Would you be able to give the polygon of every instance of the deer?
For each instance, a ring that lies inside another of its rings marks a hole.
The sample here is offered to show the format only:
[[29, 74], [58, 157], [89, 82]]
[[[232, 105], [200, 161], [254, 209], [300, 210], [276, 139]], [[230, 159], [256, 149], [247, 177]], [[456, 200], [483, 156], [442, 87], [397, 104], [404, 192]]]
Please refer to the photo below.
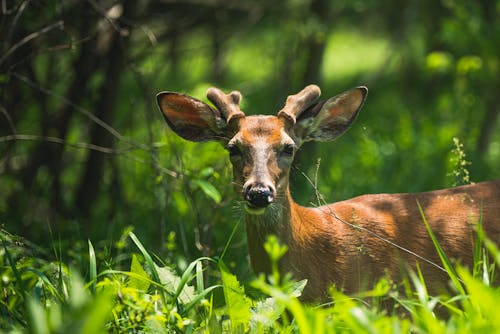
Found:
[[473, 250], [476, 237], [476, 226], [480, 223], [486, 235], [496, 243], [500, 239], [500, 179], [428, 192], [391, 194], [368, 194], [330, 204], [313, 207], [305, 207], [298, 204], [292, 198], [289, 185], [290, 170], [297, 150], [307, 141], [332, 141], [347, 131], [355, 120], [367, 97], [368, 89], [362, 85], [327, 99], [320, 101], [321, 89], [315, 85], [309, 85], [296, 94], [288, 96], [284, 107], [275, 115], [262, 115], [248, 116], [240, 109], [241, 93], [235, 90], [227, 94], [215, 87], [209, 88], [206, 95], [212, 105], [184, 94], [173, 92], [162, 92], [157, 95], [157, 102], [167, 124], [178, 136], [193, 142], [217, 141], [227, 149], [233, 169], [234, 187], [241, 194], [250, 263], [255, 273], [270, 274], [271, 264], [263, 245], [269, 235], [275, 235], [289, 250], [279, 261], [279, 272], [291, 273], [296, 280], [308, 280], [300, 299], [310, 302], [326, 302], [330, 300], [329, 287], [334, 285], [346, 293], [356, 293], [373, 286], [382, 276], [397, 281], [408, 270], [421, 270], [426, 283], [437, 289], [446, 288], [450, 278], [440, 265], [440, 258], [423, 221], [425, 218], [447, 256], [470, 269], [473, 264]]

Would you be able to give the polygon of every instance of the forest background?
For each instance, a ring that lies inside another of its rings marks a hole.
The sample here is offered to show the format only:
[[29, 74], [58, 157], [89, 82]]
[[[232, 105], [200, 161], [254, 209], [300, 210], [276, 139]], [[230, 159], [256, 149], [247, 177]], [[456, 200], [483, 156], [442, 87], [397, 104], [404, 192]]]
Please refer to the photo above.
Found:
[[317, 180], [318, 189], [330, 203], [365, 193], [425, 191], [447, 187], [470, 180], [476, 182], [500, 177], [500, 19], [500, 1], [418, 0], [351, 0], [221, 1], [217, 0], [59, 1], [0, 1], [0, 5], [0, 228], [48, 250], [56, 243], [63, 261], [74, 261], [91, 240], [103, 260], [120, 253], [130, 229], [157, 255], [181, 269], [198, 256], [219, 256], [236, 230], [226, 252], [227, 262], [239, 277], [251, 276], [247, 260], [244, 230], [231, 181], [231, 167], [225, 150], [217, 143], [192, 144], [180, 139], [168, 129], [156, 105], [155, 94], [161, 90], [178, 91], [204, 100], [205, 90], [213, 84], [227, 91], [238, 90], [244, 95], [242, 109], [247, 113], [273, 114], [282, 107], [286, 98], [311, 82], [320, 85], [325, 99], [359, 84], [371, 89], [365, 107], [349, 132], [333, 143], [309, 143], [298, 153], [291, 181], [293, 195], [304, 206], [316, 201], [314, 186], [306, 179]]

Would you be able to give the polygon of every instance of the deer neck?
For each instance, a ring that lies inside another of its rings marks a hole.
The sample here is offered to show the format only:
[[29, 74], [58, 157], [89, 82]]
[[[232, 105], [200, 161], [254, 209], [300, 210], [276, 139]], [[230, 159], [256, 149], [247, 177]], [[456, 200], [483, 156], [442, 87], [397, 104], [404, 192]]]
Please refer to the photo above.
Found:
[[271, 266], [268, 254], [264, 249], [264, 245], [269, 235], [276, 235], [282, 244], [288, 245], [291, 240], [291, 228], [290, 224], [293, 211], [297, 205], [291, 197], [288, 187], [279, 202], [275, 203], [270, 207], [261, 215], [252, 215], [245, 212], [245, 221], [249, 253], [252, 266], [256, 273], [264, 273], [269, 274], [271, 270]]

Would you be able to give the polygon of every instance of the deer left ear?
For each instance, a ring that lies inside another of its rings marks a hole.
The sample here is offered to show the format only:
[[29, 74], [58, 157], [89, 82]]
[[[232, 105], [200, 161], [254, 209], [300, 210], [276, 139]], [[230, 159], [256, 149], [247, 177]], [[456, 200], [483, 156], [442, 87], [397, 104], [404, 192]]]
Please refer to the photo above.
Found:
[[319, 102], [310, 107], [299, 115], [295, 127], [295, 134], [304, 141], [330, 141], [335, 139], [341, 135], [351, 126], [360, 110], [366, 98], [368, 91], [367, 87], [361, 86], [342, 93], [325, 101]]
[[158, 105], [167, 123], [173, 131], [183, 138], [192, 141], [199, 142], [211, 140], [219, 140], [224, 131], [223, 130], [226, 123], [218, 110], [213, 108], [201, 101], [186, 95], [172, 92], [162, 92], [157, 95]]

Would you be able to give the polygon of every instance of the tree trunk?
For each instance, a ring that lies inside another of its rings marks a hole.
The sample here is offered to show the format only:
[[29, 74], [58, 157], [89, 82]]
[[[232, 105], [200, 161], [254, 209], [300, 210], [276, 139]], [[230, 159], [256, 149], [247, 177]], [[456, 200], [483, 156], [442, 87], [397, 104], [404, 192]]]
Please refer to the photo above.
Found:
[[[127, 40], [120, 35], [120, 31], [111, 25], [106, 33], [110, 34], [109, 44], [107, 48], [109, 50], [101, 58], [106, 61], [105, 66], [105, 80], [99, 90], [100, 94], [95, 111], [95, 116], [107, 124], [111, 124], [113, 120], [115, 110], [120, 78], [125, 65], [124, 63], [127, 44]], [[75, 198], [75, 206], [79, 209], [79, 213], [83, 215], [88, 215], [90, 208], [98, 193], [102, 178], [104, 162], [104, 153], [93, 150], [89, 151], [78, 189]], [[95, 123], [92, 122], [90, 132], [90, 142], [95, 145], [107, 147], [112, 146], [112, 136], [106, 129]]]
[[[303, 82], [304, 86], [313, 83], [321, 85], [321, 69], [323, 61], [323, 57], [326, 46], [327, 36], [327, 32], [326, 31], [314, 33], [308, 37], [305, 47], [308, 52], [306, 63], [306, 66], [303, 77]], [[315, 0], [311, 5], [311, 10], [312, 16], [317, 17], [320, 22], [327, 22], [327, 2], [324, 0]]]

